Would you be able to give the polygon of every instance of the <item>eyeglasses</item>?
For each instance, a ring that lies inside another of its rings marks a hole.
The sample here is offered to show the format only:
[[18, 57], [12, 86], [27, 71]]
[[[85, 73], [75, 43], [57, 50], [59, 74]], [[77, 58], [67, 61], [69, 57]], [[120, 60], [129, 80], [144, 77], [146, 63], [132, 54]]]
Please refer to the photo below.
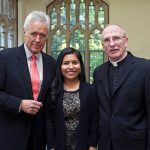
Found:
[[106, 45], [109, 45], [111, 41], [111, 40], [115, 43], [117, 44], [120, 43], [123, 38], [127, 38], [124, 36], [114, 36], [110, 38], [107, 38], [103, 39], [103, 43]]
[[29, 33], [32, 38], [36, 38], [39, 34], [40, 39], [45, 40], [47, 39], [48, 35], [49, 34], [45, 34], [36, 32], [33, 32]]

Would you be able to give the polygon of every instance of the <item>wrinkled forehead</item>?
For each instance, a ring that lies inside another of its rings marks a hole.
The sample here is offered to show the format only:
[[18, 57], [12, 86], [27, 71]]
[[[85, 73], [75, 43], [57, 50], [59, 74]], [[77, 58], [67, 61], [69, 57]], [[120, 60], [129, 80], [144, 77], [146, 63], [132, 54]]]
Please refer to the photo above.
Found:
[[107, 27], [103, 30], [102, 35], [102, 37], [103, 39], [108, 37], [117, 36], [125, 36], [124, 30], [120, 27], [115, 25], [112, 25]]

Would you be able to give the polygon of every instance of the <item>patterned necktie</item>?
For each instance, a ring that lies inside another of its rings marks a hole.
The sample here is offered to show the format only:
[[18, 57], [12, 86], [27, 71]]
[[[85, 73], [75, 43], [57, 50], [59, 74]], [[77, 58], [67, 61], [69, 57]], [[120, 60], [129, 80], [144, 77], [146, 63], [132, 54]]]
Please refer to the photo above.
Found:
[[36, 63], [36, 59], [37, 59], [35, 55], [32, 55], [31, 59], [30, 70], [30, 74], [32, 86], [32, 91], [34, 100], [37, 100], [39, 94], [40, 84], [40, 80], [38, 71]]

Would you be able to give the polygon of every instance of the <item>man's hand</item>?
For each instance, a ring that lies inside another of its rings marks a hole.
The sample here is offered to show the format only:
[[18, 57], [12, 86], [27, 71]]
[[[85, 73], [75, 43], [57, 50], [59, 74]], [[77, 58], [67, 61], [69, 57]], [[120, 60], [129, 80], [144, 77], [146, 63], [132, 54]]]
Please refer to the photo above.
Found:
[[94, 147], [89, 147], [89, 150], [96, 150], [96, 148]]
[[42, 106], [43, 108], [43, 106], [42, 102], [40, 102], [33, 100], [29, 100], [25, 99], [24, 101], [23, 99], [20, 105], [20, 111], [22, 111], [28, 114], [30, 114], [34, 115], [38, 113], [41, 108]]

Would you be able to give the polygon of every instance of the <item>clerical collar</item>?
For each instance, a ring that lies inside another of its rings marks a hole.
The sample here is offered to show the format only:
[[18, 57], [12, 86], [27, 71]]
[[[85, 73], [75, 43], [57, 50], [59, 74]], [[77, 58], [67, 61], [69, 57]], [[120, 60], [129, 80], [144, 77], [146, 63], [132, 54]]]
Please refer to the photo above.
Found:
[[127, 55], [127, 51], [124, 56], [124, 57], [117, 61], [111, 61], [109, 57], [109, 59], [110, 63], [115, 67], [117, 67], [119, 62], [121, 62]]

